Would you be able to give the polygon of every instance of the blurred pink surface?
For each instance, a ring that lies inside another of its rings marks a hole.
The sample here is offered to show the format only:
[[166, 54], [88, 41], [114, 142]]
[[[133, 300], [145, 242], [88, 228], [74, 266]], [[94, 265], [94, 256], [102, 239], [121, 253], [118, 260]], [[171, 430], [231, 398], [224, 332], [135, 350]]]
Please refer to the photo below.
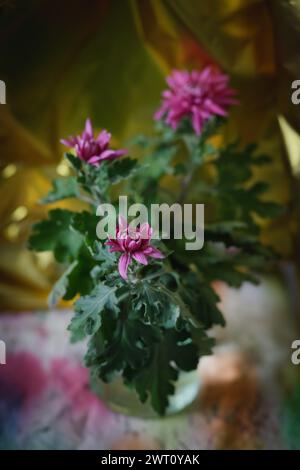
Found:
[[178, 415], [154, 420], [145, 420], [119, 415], [112, 412], [89, 389], [88, 372], [82, 365], [85, 343], [70, 345], [67, 328], [72, 312], [68, 311], [57, 311], [0, 316], [0, 338], [6, 342], [7, 352], [7, 364], [0, 366], [0, 448], [40, 449], [201, 449], [224, 448], [252, 449], [269, 448], [278, 449], [284, 447], [280, 433], [280, 387], [276, 380], [277, 372], [285, 361], [286, 347], [290, 340], [289, 328], [281, 337], [273, 324], [286, 314], [287, 303], [282, 293], [271, 295], [272, 285], [256, 287], [248, 285], [240, 291], [232, 290], [219, 286], [223, 292], [222, 306], [229, 324], [228, 329], [217, 331], [219, 343], [214, 356], [203, 359], [200, 364], [199, 372], [202, 383], [200, 395], [193, 407]]

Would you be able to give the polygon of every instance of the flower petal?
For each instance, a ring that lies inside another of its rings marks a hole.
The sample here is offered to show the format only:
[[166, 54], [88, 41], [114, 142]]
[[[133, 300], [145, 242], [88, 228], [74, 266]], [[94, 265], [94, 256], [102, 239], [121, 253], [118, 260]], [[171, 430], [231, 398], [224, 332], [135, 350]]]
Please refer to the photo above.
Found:
[[103, 148], [103, 151], [107, 147], [110, 141], [111, 137], [111, 135], [107, 130], [103, 129], [99, 134], [96, 140], [99, 145]]
[[97, 166], [100, 164], [101, 158], [99, 156], [95, 155], [93, 156], [89, 158], [88, 158], [87, 162], [92, 165]]
[[109, 150], [104, 150], [100, 155], [100, 160], [111, 160], [119, 157], [122, 156], [128, 152], [125, 150], [117, 150], [107, 149]]
[[166, 257], [165, 256], [161, 251], [156, 248], [152, 246], [148, 246], [147, 248], [143, 250], [143, 253], [148, 256], [158, 259], [162, 259]]
[[213, 114], [219, 115], [222, 116], [226, 116], [228, 113], [220, 106], [216, 103], [209, 99], [208, 98], [205, 102], [205, 105], [208, 110]]
[[72, 148], [77, 144], [77, 137], [70, 136], [68, 139], [61, 139], [60, 142], [60, 144], [61, 142], [64, 146]]
[[92, 123], [90, 118], [87, 118], [86, 120], [84, 132], [85, 136], [91, 138], [93, 137], [93, 130]]
[[138, 262], [141, 264], [145, 265], [149, 264], [148, 263], [147, 259], [144, 253], [140, 251], [137, 251], [132, 253], [132, 257]]
[[107, 241], [106, 240], [105, 245], [109, 246], [109, 251], [112, 252], [121, 252], [123, 251], [119, 244], [117, 240], [111, 239]]
[[118, 266], [119, 272], [121, 277], [126, 280], [128, 276], [127, 277], [127, 273], [128, 267], [131, 261], [131, 258], [129, 254], [127, 253], [123, 253], [120, 258], [119, 261]]
[[192, 118], [192, 124], [196, 134], [198, 135], [201, 133], [202, 127], [202, 123], [201, 114], [197, 111], [193, 113]]

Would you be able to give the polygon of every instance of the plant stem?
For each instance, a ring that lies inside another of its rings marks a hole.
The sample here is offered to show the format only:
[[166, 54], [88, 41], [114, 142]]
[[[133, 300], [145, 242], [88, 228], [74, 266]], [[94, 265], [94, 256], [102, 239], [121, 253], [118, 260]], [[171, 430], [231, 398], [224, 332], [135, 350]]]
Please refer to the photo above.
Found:
[[178, 204], [183, 204], [187, 196], [189, 189], [190, 184], [192, 180], [195, 167], [194, 163], [193, 165], [192, 163], [188, 172], [183, 179], [181, 183], [181, 189], [178, 202], [180, 203]]
[[78, 197], [78, 199], [82, 200], [82, 201], [94, 206], [96, 205], [94, 200], [91, 198], [89, 198], [89, 197], [82, 194], [79, 194]]

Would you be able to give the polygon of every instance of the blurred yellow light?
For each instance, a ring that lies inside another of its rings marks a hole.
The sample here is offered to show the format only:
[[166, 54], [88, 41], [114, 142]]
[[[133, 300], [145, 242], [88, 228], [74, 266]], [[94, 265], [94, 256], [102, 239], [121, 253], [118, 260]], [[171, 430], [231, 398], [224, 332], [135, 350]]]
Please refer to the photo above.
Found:
[[295, 130], [281, 114], [278, 119], [279, 123], [283, 136], [287, 151], [292, 170], [293, 174], [299, 176], [300, 170], [300, 138], [298, 134]]
[[70, 174], [70, 170], [68, 165], [67, 162], [63, 161], [56, 167], [56, 169], [57, 173], [61, 176], [68, 176]]
[[2, 171], [2, 175], [4, 178], [8, 178], [12, 176], [16, 173], [17, 169], [17, 166], [14, 164], [8, 164]]
[[38, 264], [42, 269], [46, 269], [53, 263], [54, 259], [53, 254], [50, 252], [44, 252], [40, 253], [35, 253], [37, 260]]
[[18, 237], [20, 230], [20, 228], [18, 224], [17, 223], [13, 223], [9, 225], [4, 229], [4, 235], [5, 235], [7, 239], [11, 241], [16, 239]]
[[27, 215], [28, 213], [28, 209], [24, 206], [19, 206], [19, 207], [15, 209], [13, 213], [11, 215], [11, 220], [15, 221], [16, 222], [23, 220]]

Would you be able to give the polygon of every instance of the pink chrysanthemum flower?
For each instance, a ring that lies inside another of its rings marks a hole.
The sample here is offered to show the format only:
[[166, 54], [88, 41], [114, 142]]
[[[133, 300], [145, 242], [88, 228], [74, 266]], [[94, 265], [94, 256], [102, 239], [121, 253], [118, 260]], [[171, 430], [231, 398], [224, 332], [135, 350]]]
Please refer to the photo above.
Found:
[[154, 116], [154, 119], [158, 120], [162, 119], [175, 130], [182, 119], [186, 117], [190, 117], [196, 134], [201, 134], [204, 123], [214, 116], [226, 116], [228, 107], [233, 104], [238, 104], [238, 101], [234, 98], [236, 91], [228, 86], [229, 78], [227, 74], [222, 73], [212, 66], [207, 66], [201, 71], [183, 71], [175, 70], [166, 79], [169, 89], [164, 91], [162, 95], [163, 98], [161, 106]]
[[160, 259], [165, 257], [158, 249], [150, 245], [150, 241], [153, 233], [152, 229], [148, 223], [144, 223], [138, 228], [134, 229], [129, 226], [128, 225], [123, 217], [119, 217], [119, 225], [117, 228], [115, 239], [110, 238], [106, 243], [110, 248], [110, 252], [122, 252], [118, 265], [119, 272], [122, 278], [126, 280], [127, 278], [127, 270], [133, 259], [144, 265], [148, 265], [148, 257]]
[[88, 117], [85, 124], [85, 128], [82, 134], [77, 136], [72, 136], [67, 139], [62, 139], [60, 143], [70, 148], [75, 148], [76, 155], [82, 160], [92, 165], [97, 166], [104, 160], [112, 160], [121, 156], [122, 156], [128, 152], [124, 149], [116, 150], [109, 149], [109, 143], [112, 135], [103, 129], [95, 139], [91, 121]]

